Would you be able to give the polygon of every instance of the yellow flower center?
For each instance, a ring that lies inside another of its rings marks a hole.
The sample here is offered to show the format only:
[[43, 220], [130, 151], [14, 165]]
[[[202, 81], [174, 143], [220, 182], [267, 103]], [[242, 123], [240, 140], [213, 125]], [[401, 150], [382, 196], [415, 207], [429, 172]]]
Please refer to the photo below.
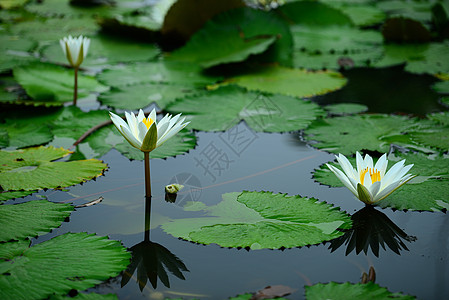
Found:
[[147, 129], [151, 128], [150, 127], [154, 122], [154, 120], [148, 117], [149, 118], [143, 118], [142, 122], [146, 125]]
[[369, 172], [371, 178], [371, 182], [374, 183], [381, 180], [380, 171], [366, 167], [365, 169], [361, 171], [360, 176], [360, 182], [363, 186], [364, 184], [364, 179], [367, 172]]

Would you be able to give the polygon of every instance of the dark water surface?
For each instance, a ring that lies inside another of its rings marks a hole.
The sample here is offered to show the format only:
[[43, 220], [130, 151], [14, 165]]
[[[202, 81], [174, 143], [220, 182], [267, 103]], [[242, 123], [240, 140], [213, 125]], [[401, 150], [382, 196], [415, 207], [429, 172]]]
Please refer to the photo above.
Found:
[[[280, 250], [242, 250], [221, 248], [216, 245], [203, 246], [181, 240], [163, 232], [158, 225], [168, 219], [190, 217], [193, 213], [184, 211], [181, 206], [189, 200], [200, 201], [208, 205], [214, 205], [221, 201], [221, 195], [228, 192], [255, 191], [269, 191], [316, 198], [339, 207], [351, 215], [365, 206], [345, 188], [329, 188], [313, 181], [311, 172], [321, 164], [333, 160], [333, 155], [312, 148], [301, 141], [298, 133], [281, 134], [254, 133], [242, 122], [236, 129], [246, 131], [252, 139], [245, 149], [237, 149], [226, 142], [226, 133], [197, 133], [198, 146], [187, 154], [165, 160], [157, 159], [151, 161], [152, 189], [151, 241], [160, 244], [183, 261], [190, 272], [183, 272], [186, 279], [182, 280], [174, 276], [168, 270], [170, 285], [167, 289], [159, 279], [156, 290], [148, 282], [141, 293], [135, 275], [122, 289], [120, 285], [121, 277], [115, 278], [93, 290], [103, 293], [116, 293], [120, 299], [161, 299], [165, 297], [178, 298], [223, 299], [247, 292], [254, 292], [269, 285], [287, 285], [297, 290], [288, 299], [304, 299], [304, 285], [333, 281], [358, 283], [362, 275], [373, 265], [377, 275], [376, 283], [394, 292], [402, 292], [416, 296], [420, 299], [447, 299], [449, 295], [449, 254], [449, 217], [443, 212], [404, 212], [377, 208], [408, 235], [416, 237], [415, 241], [403, 241], [409, 251], [400, 249], [400, 254], [380, 248], [378, 258], [369, 249], [368, 254], [351, 252], [347, 257], [345, 245], [330, 253], [329, 243], [308, 247]], [[64, 233], [85, 231], [120, 240], [128, 249], [144, 240], [144, 170], [142, 161], [130, 161], [114, 150], [101, 158], [110, 166], [105, 175], [85, 184], [70, 188], [69, 192], [57, 191], [41, 192], [51, 201], [73, 202], [77, 205], [102, 196], [104, 200], [99, 204], [86, 208], [81, 208], [72, 213], [69, 221], [51, 233], [34, 240], [38, 243]], [[394, 68], [388, 76], [380, 70], [354, 70], [345, 72], [350, 82], [345, 89], [317, 98], [320, 104], [347, 102], [367, 102], [372, 112], [400, 112], [422, 114], [443, 109], [437, 102], [438, 96], [428, 88], [433, 78], [401, 74], [407, 78], [400, 77]], [[226, 155], [229, 161], [220, 172], [212, 170], [207, 171], [197, 163], [212, 145]], [[164, 201], [164, 186], [172, 182], [174, 178], [188, 179], [188, 183], [175, 204]], [[357, 82], [366, 82], [369, 78], [373, 79], [372, 87], [359, 87]], [[413, 87], [406, 92], [405, 85]], [[390, 78], [397, 78], [395, 84]]]

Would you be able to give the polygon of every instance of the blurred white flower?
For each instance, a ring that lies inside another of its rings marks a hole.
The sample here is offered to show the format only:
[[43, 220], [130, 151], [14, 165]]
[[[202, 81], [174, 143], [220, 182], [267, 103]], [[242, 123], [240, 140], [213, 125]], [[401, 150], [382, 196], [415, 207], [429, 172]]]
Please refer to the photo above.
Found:
[[398, 162], [386, 172], [388, 161], [384, 153], [373, 167], [373, 159], [367, 154], [364, 159], [357, 151], [356, 158], [357, 169], [354, 169], [348, 159], [340, 153], [336, 158], [344, 172], [326, 163], [328, 167], [351, 192], [360, 200], [367, 204], [373, 204], [384, 199], [415, 176], [406, 173], [412, 168], [413, 164], [404, 166], [405, 160]]
[[110, 113], [111, 120], [119, 131], [132, 146], [144, 152], [150, 152], [161, 145], [190, 123], [190, 122], [183, 123], [185, 118], [180, 119], [180, 114], [173, 117], [169, 114], [166, 114], [158, 123], [156, 120], [156, 112], [154, 108], [146, 119], [145, 115], [141, 109], [136, 117], [133, 113], [125, 112], [127, 123], [122, 118], [111, 112]]
[[77, 68], [80, 66], [86, 56], [87, 55], [90, 43], [90, 39], [86, 37], [80, 36], [78, 38], [74, 38], [70, 35], [60, 40], [60, 44], [63, 51], [69, 62], [72, 67]]

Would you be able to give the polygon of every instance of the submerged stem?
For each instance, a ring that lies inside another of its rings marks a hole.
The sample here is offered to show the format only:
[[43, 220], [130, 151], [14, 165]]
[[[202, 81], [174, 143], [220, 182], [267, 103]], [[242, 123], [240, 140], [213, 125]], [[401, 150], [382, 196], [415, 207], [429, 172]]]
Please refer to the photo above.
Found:
[[77, 96], [78, 80], [77, 81], [78, 74], [78, 67], [75, 67], [74, 70], [74, 90], [73, 105], [77, 106], [76, 105], [77, 100]]
[[150, 226], [151, 208], [151, 197], [145, 197], [145, 223], [144, 240], [146, 241], [150, 241]]

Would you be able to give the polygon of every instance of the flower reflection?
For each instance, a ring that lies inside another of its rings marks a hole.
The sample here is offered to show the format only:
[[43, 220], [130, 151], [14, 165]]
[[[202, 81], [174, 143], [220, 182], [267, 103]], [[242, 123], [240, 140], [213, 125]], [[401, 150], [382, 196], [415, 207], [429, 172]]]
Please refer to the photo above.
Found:
[[121, 287], [124, 287], [130, 280], [136, 271], [137, 281], [140, 289], [142, 292], [149, 280], [153, 288], [156, 290], [158, 279], [169, 289], [170, 285], [169, 278], [167, 270], [179, 279], [186, 280], [182, 272], [190, 272], [182, 261], [182, 260], [168, 250], [168, 249], [161, 245], [150, 241], [150, 227], [151, 205], [151, 198], [146, 196], [145, 209], [145, 222], [144, 241], [141, 242], [128, 249], [132, 254], [131, 262], [123, 273], [121, 283]]
[[409, 250], [403, 241], [411, 242], [416, 240], [417, 237], [409, 236], [395, 224], [383, 213], [368, 205], [351, 216], [353, 223], [353, 227], [342, 236], [332, 241], [329, 249], [333, 252], [344, 244], [347, 246], [345, 255], [347, 255], [355, 250], [358, 255], [363, 250], [366, 255], [370, 247], [373, 253], [377, 258], [379, 255], [379, 245], [386, 251], [386, 246], [399, 255], [401, 250]]

